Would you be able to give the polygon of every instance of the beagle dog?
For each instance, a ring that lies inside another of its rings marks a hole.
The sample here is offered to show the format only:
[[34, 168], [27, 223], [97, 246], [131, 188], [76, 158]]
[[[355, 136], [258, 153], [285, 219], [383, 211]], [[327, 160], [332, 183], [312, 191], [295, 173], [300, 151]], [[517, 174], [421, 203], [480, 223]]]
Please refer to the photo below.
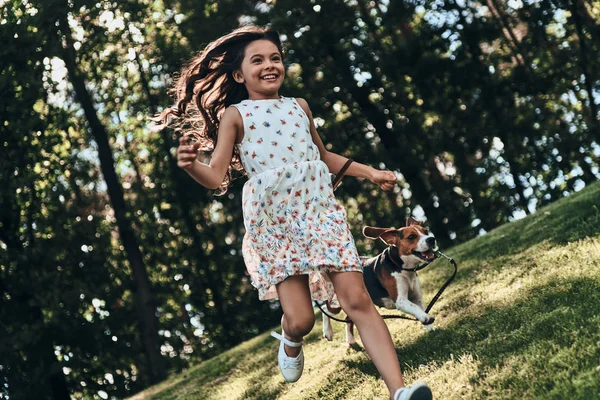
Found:
[[[417, 271], [430, 264], [435, 258], [434, 252], [438, 250], [435, 237], [421, 222], [409, 217], [406, 221], [406, 226], [400, 229], [388, 228], [365, 227], [362, 234], [367, 238], [383, 240], [389, 247], [375, 257], [361, 257], [363, 264], [363, 277], [365, 285], [374, 304], [380, 307], [399, 310], [412, 315], [425, 326], [426, 330], [433, 330], [434, 317], [426, 313]], [[329, 318], [323, 313], [323, 336], [328, 340], [332, 340], [333, 332]], [[346, 322], [346, 338], [349, 345], [355, 343], [352, 322]], [[327, 308], [333, 314], [339, 313], [340, 308], [332, 308], [328, 303]]]

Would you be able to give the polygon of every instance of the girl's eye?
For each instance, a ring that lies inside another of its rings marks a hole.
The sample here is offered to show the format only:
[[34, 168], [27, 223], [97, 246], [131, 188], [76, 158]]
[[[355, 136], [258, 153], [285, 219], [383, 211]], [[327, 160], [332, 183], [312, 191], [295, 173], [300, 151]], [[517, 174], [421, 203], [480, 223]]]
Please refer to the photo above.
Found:
[[257, 59], [252, 60], [253, 63], [257, 63], [261, 61], [258, 57]]

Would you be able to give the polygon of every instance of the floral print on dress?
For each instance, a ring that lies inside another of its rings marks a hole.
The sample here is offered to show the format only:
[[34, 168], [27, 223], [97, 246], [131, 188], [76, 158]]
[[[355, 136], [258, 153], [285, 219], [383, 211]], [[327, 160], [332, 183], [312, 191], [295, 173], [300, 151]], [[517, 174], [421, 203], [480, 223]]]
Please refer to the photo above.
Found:
[[310, 134], [309, 119], [295, 99], [283, 97], [279, 99], [259, 100], [246, 100], [235, 105], [243, 119], [244, 137], [238, 145], [242, 163], [249, 177], [243, 189], [242, 206], [246, 231], [242, 248], [244, 260], [253, 285], [257, 289], [261, 300], [278, 298], [275, 286], [289, 276], [308, 274], [312, 299], [337, 303], [328, 272], [363, 271], [353, 238], [348, 227], [345, 210], [334, 198], [329, 169], [321, 160], [319, 151]]

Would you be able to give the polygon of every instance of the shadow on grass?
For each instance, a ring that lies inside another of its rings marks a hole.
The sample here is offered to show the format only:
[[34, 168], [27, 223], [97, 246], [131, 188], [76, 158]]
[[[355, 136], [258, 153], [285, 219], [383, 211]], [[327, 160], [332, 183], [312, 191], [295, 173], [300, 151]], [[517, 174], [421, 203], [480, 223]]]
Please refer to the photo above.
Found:
[[[596, 368], [600, 358], [597, 310], [600, 310], [600, 285], [595, 281], [579, 279], [557, 280], [531, 290], [524, 297], [505, 307], [487, 307], [476, 310], [476, 314], [456, 322], [447, 328], [423, 336], [415, 342], [405, 346], [399, 345], [398, 353], [404, 369], [416, 369], [421, 364], [442, 363], [451, 359], [451, 355], [471, 353], [479, 363], [479, 380], [483, 380], [486, 387], [480, 389], [483, 397], [487, 397], [489, 388], [499, 384], [498, 389], [511, 388], [517, 393], [522, 389], [535, 396], [546, 398], [594, 398], [600, 391]], [[546, 241], [552, 245], [561, 245], [588, 237], [600, 235], [600, 182], [538, 211], [535, 215], [503, 226], [482, 237], [443, 252], [455, 258], [459, 265], [457, 281], [470, 277], [472, 270], [478, 267], [461, 268], [461, 260], [494, 263]], [[202, 398], [197, 391], [210, 388], [228, 379], [240, 363], [257, 363], [255, 369], [267, 374], [278, 372], [273, 341], [263, 338], [233, 351], [229, 351], [203, 363], [201, 368], [192, 369], [175, 385], [156, 395], [151, 399]], [[342, 361], [343, 374], [335, 373], [319, 391], [320, 399], [342, 398], [361, 383], [361, 374], [380, 377], [370, 359]], [[504, 359], [520, 356], [524, 370], [512, 373], [492, 384], [486, 379], [489, 369], [504, 365]], [[259, 382], [247, 388], [244, 399], [275, 399], [283, 390], [282, 386], [268, 387]], [[452, 273], [450, 267], [439, 265], [437, 260], [430, 268], [435, 268], [424, 283], [436, 287]], [[308, 345], [320, 339], [320, 332], [316, 329], [304, 339]], [[465, 307], [472, 303], [467, 295], [458, 299]], [[258, 355], [256, 360], [248, 360], [248, 354]]]
[[252, 345], [241, 345], [234, 349], [221, 354], [202, 363], [200, 368], [194, 368], [181, 375], [184, 379], [175, 385], [152, 396], [151, 399], [156, 400], [164, 400], [185, 398], [194, 399], [207, 398], [195, 392], [193, 388], [205, 390], [226, 380], [231, 376], [237, 365], [247, 359], [249, 354], [253, 354], [257, 357], [252, 360], [253, 364], [262, 364], [266, 369], [271, 370], [277, 361], [273, 356], [271, 351], [264, 351], [273, 347], [273, 342], [267, 338], [261, 340], [256, 340]]
[[[477, 315], [459, 320], [445, 329], [439, 329], [420, 338], [415, 342], [405, 346], [400, 345], [397, 351], [404, 370], [417, 368], [423, 364], [436, 363], [440, 365], [456, 356], [467, 353], [472, 354], [480, 364], [478, 377], [473, 383], [476, 387], [478, 379], [485, 379], [488, 372], [497, 366], [503, 366], [506, 359], [513, 357], [520, 359], [520, 367], [495, 384], [498, 390], [513, 390], [513, 394], [527, 389], [530, 395], [542, 398], [593, 398], [597, 395], [600, 384], [596, 376], [600, 353], [599, 338], [600, 282], [584, 279], [559, 279], [533, 289], [524, 297], [505, 307], [486, 307], [477, 311]], [[379, 376], [369, 359], [343, 363], [350, 368], [356, 368], [365, 374]], [[481, 394], [487, 397], [490, 383], [481, 389]]]
[[[441, 365], [463, 354], [471, 354], [479, 364], [476, 377], [471, 382], [481, 398], [502, 398], [499, 393], [527, 393], [527, 398], [559, 399], [564, 398], [586, 399], [594, 397], [598, 392], [597, 368], [600, 351], [598, 344], [600, 321], [597, 311], [600, 307], [600, 282], [587, 279], [557, 279], [547, 284], [531, 289], [515, 302], [503, 307], [484, 307], [474, 310], [474, 315], [460, 319], [448, 327], [422, 336], [414, 342], [406, 345], [396, 342], [399, 358], [405, 371], [418, 369], [421, 364]], [[273, 351], [273, 341], [263, 338], [232, 353], [228, 352], [206, 362], [201, 369], [191, 370], [180, 383], [154, 397], [162, 400], [176, 398], [195, 399], [206, 398], [214, 387], [228, 378], [240, 363], [253, 364], [244, 368], [266, 377], [278, 372]], [[359, 359], [345, 360], [317, 391], [318, 398], [326, 400], [343, 398], [363, 383], [366, 375], [381, 378], [372, 362], [366, 356]], [[285, 384], [268, 385], [266, 379], [250, 383], [243, 395], [243, 399], [276, 399], [285, 389]], [[492, 381], [486, 379], [497, 366], [509, 368], [508, 372]], [[321, 340], [319, 331], [315, 330], [305, 338], [308, 344]], [[513, 370], [504, 362], [516, 358], [520, 368]], [[248, 359], [248, 354], [254, 354], [255, 358]]]

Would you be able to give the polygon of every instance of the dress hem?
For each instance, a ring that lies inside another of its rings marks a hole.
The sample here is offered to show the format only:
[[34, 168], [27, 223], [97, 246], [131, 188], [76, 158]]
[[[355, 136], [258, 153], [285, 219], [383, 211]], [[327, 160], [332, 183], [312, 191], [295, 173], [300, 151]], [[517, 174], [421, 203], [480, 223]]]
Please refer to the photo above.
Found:
[[[272, 282], [267, 282], [260, 286], [255, 286], [252, 281], [252, 285], [258, 292], [258, 297], [260, 301], [276, 300], [279, 299], [275, 286], [289, 277], [295, 276], [319, 274], [331, 284], [328, 274], [331, 272], [337, 272], [341, 273], [346, 272], [358, 272], [362, 274], [363, 272], [362, 266], [358, 265], [349, 266], [342, 269], [334, 265], [324, 265], [318, 267], [319, 269], [303, 271], [302, 272], [292, 271], [283, 275], [278, 276], [277, 279]], [[311, 300], [324, 301], [329, 301], [334, 300], [335, 292], [325, 293], [321, 291], [313, 292], [312, 288], [309, 281]]]

